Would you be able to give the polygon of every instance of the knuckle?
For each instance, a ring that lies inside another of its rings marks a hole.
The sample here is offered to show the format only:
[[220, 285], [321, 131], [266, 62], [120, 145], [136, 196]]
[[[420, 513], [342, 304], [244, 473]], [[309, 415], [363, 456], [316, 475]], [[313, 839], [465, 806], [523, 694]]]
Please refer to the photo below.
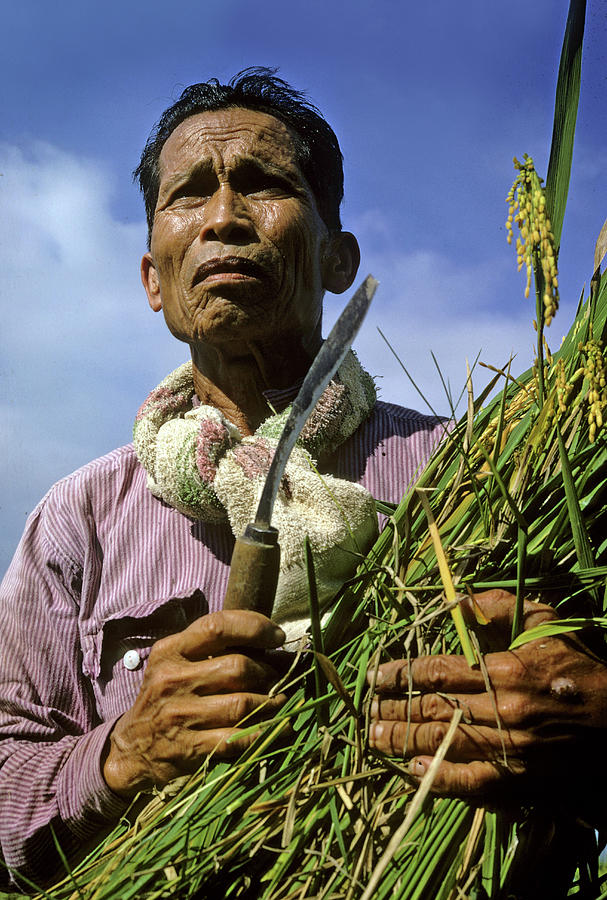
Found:
[[510, 727], [519, 727], [527, 725], [532, 719], [532, 714], [528, 700], [525, 696], [519, 695], [515, 695], [502, 702], [501, 707], [501, 711], [502, 717], [506, 725]]
[[228, 713], [230, 721], [234, 723], [240, 722], [243, 719], [256, 707], [252, 698], [245, 694], [235, 694], [230, 696], [228, 703]]
[[439, 656], [428, 657], [427, 664], [427, 669], [426, 674], [429, 685], [436, 690], [442, 690], [445, 685], [448, 675], [448, 670], [446, 658]]
[[439, 722], [434, 722], [429, 727], [429, 739], [431, 750], [434, 754], [437, 752], [445, 736], [448, 727], [445, 723]]
[[394, 720], [408, 720], [408, 707], [406, 701], [398, 700], [386, 700], [381, 702], [380, 710], [380, 714], [379, 718]]
[[240, 654], [233, 653], [222, 658], [222, 669], [229, 684], [239, 685], [245, 681], [249, 672], [249, 662], [248, 658]]
[[281, 693], [274, 696], [270, 696], [268, 702], [268, 706], [273, 710], [278, 710], [282, 708], [288, 700], [288, 695], [284, 693]]
[[516, 653], [508, 653], [502, 663], [502, 675], [507, 681], [516, 682], [525, 677], [527, 673], [527, 668]]
[[409, 687], [410, 664], [408, 660], [397, 660], [393, 665], [393, 669], [389, 683], [392, 688], [398, 691], [407, 691]]
[[163, 667], [148, 665], [145, 675], [141, 693], [145, 693], [147, 701], [158, 699], [170, 691], [170, 685], [164, 671]]
[[148, 661], [148, 667], [153, 664], [157, 663], [161, 659], [165, 658], [170, 655], [172, 647], [172, 636], [166, 636], [155, 641], [151, 648]]
[[549, 605], [533, 601], [526, 601], [524, 609], [524, 629], [527, 630], [546, 621], [550, 621], [560, 618], [555, 609]]
[[547, 604], [536, 601], [525, 601], [525, 611], [530, 613], [539, 612], [547, 615], [551, 618], [559, 618], [558, 614], [554, 608]]
[[479, 600], [491, 600], [496, 601], [509, 600], [513, 598], [512, 593], [502, 588], [494, 588], [484, 591], [475, 593], [475, 599]]
[[426, 694], [421, 697], [420, 707], [422, 718], [427, 719], [436, 719], [440, 716], [441, 706], [440, 698], [435, 694]]
[[486, 798], [493, 795], [503, 786], [505, 775], [497, 765], [486, 761], [474, 761], [469, 763], [453, 766], [451, 782], [449, 793], [465, 798], [481, 797]]
[[459, 793], [463, 795], [475, 795], [481, 792], [484, 785], [487, 779], [485, 769], [481, 766], [477, 766], [473, 764], [458, 767], [457, 778], [458, 783], [457, 788]]
[[405, 724], [400, 722], [391, 722], [386, 726], [384, 726], [384, 734], [379, 745], [384, 751], [394, 755], [401, 755], [405, 746], [407, 728]]
[[226, 626], [224, 614], [221, 612], [213, 612], [203, 617], [201, 620], [203, 627], [209, 639], [214, 642], [219, 642], [226, 635]]
[[183, 681], [183, 673], [177, 666], [168, 664], [153, 666], [148, 672], [146, 669], [146, 679], [148, 684], [158, 697], [178, 693]]
[[499, 588], [495, 588], [474, 593], [474, 601], [482, 609], [490, 614], [493, 609], [511, 605], [515, 602], [516, 598], [510, 591]]
[[225, 740], [215, 749], [215, 754], [222, 758], [233, 758], [238, 756], [251, 745], [256, 738], [255, 734], [240, 737], [230, 740]]
[[534, 755], [535, 752], [545, 746], [544, 741], [538, 741], [538, 737], [533, 731], [527, 730], [522, 730], [515, 733], [510, 733], [510, 738], [514, 754], [524, 759]]

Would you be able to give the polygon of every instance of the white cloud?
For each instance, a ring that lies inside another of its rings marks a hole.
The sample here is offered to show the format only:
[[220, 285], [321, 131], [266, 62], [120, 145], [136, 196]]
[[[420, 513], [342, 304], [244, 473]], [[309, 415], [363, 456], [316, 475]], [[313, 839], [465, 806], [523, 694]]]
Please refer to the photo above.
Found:
[[57, 339], [60, 350], [71, 354], [77, 341], [89, 341], [92, 326], [106, 330], [112, 327], [114, 317], [126, 313], [129, 318], [138, 300], [143, 305], [137, 274], [137, 261], [143, 242], [142, 227], [117, 223], [110, 212], [111, 182], [104, 170], [92, 161], [78, 160], [47, 144], [38, 143], [30, 147], [27, 155], [15, 147], [1, 147], [3, 216], [0, 237], [0, 249], [5, 295], [14, 297], [4, 335], [9, 335], [27, 351], [49, 350]]
[[3, 544], [0, 550], [0, 569], [5, 568], [22, 529], [25, 513], [30, 511], [52, 482], [92, 458], [128, 441], [135, 411], [149, 389], [174, 366], [187, 357], [186, 348], [167, 338], [164, 323], [150, 312], [138, 277], [138, 262], [145, 245], [145, 224], [130, 225], [117, 221], [111, 210], [112, 182], [104, 168], [94, 160], [78, 159], [46, 143], [36, 143], [24, 149], [0, 144], [0, 188], [3, 213], [0, 223], [0, 273], [3, 309], [0, 343], [0, 413], [2, 420], [2, 467], [0, 481]]

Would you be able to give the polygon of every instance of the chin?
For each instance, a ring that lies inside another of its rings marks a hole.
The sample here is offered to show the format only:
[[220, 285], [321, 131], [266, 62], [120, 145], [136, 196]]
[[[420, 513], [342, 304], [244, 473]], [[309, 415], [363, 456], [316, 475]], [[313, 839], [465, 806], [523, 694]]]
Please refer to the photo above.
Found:
[[203, 321], [199, 321], [192, 330], [191, 341], [218, 347], [237, 344], [244, 346], [254, 340], [258, 340], [257, 328], [258, 322], [252, 321], [246, 316], [241, 314], [230, 317], [214, 317], [210, 320], [204, 316]]
[[251, 302], [250, 293], [248, 298], [244, 297], [242, 301], [220, 297], [210, 298], [203, 307], [199, 308], [198, 314], [193, 317], [193, 331], [201, 340], [228, 339], [249, 339], [256, 338], [260, 330], [270, 334], [274, 327], [271, 305], [266, 302]]

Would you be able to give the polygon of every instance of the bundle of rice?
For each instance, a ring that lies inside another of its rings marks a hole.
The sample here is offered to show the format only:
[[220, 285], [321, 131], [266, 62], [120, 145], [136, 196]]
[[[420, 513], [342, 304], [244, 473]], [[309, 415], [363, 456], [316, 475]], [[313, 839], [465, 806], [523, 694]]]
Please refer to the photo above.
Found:
[[309, 572], [313, 651], [304, 652], [281, 686], [291, 697], [276, 718], [249, 726], [259, 737], [234, 763], [210, 759], [187, 782], [156, 796], [132, 825], [125, 820], [62, 881], [39, 896], [57, 900], [135, 898], [242, 898], [364, 900], [398, 897], [402, 900], [525, 897], [530, 863], [539, 868], [538, 850], [550, 845], [556, 850], [541, 875], [547, 879], [542, 896], [599, 896], [598, 847], [594, 830], [531, 807], [516, 816], [431, 794], [431, 777], [414, 784], [403, 761], [373, 752], [368, 741], [370, 696], [366, 672], [383, 658], [442, 652], [478, 652], [458, 610], [457, 599], [468, 591], [504, 586], [516, 593], [520, 609], [524, 599], [563, 600], [564, 624], [548, 627], [573, 629], [606, 623], [607, 529], [607, 439], [601, 425], [607, 397], [604, 343], [607, 331], [607, 277], [596, 270], [589, 293], [558, 353], [550, 354], [543, 334], [558, 305], [557, 253], [567, 189], [577, 101], [584, 4], [572, 0], [560, 72], [551, 163], [545, 192], [529, 158], [518, 164], [507, 225], [521, 229], [516, 252], [536, 287], [538, 344], [536, 367], [516, 379], [503, 370], [504, 390], [485, 408], [470, 395], [468, 414], [451, 430], [418, 482], [395, 511], [379, 505], [390, 521], [356, 575], [341, 592], [328, 625], [321, 631], [315, 602], [313, 570]]

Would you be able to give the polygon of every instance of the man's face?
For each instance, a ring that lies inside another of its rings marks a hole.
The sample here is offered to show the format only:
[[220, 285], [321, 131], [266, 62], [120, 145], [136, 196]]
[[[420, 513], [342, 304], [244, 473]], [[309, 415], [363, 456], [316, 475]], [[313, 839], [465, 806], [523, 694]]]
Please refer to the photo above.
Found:
[[190, 344], [200, 342], [229, 347], [234, 353], [252, 344], [260, 346], [291, 338], [313, 350], [320, 337], [324, 262], [330, 238], [317, 209], [315, 198], [296, 161], [294, 143], [288, 128], [272, 115], [240, 108], [195, 114], [179, 125], [167, 140], [160, 155], [160, 185], [152, 232], [151, 253], [143, 257], [143, 279], [153, 309], [162, 308], [172, 334]]

